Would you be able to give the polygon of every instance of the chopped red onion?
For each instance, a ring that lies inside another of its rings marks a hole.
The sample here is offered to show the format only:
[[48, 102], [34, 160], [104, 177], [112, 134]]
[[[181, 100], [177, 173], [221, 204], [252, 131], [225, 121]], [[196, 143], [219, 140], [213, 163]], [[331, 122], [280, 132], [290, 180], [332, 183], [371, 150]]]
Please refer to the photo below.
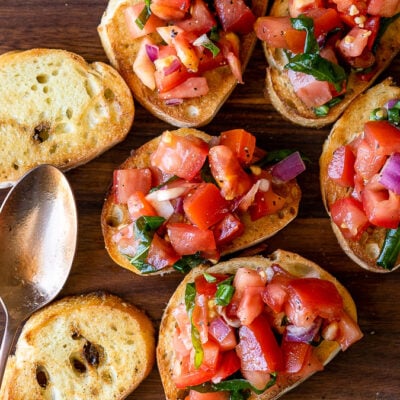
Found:
[[182, 98], [178, 99], [176, 98], [172, 98], [174, 99], [169, 99], [165, 100], [165, 104], [167, 105], [176, 106], [174, 105], [179, 105], [183, 103], [183, 99]]
[[384, 106], [385, 108], [389, 110], [390, 109], [394, 107], [400, 100], [400, 99], [392, 99], [388, 101]]
[[149, 59], [153, 62], [157, 59], [158, 59], [159, 53], [159, 48], [157, 47], [159, 46], [146, 44], [145, 46], [147, 55], [148, 55]]
[[174, 58], [170, 64], [166, 67], [164, 69], [164, 75], [167, 76], [171, 74], [179, 69], [181, 65], [181, 63], [178, 58]]
[[393, 153], [387, 160], [384, 166], [383, 166], [379, 180], [379, 182], [389, 190], [393, 191], [395, 194], [400, 195], [400, 153]]
[[293, 342], [302, 342], [309, 343], [313, 341], [320, 329], [322, 320], [318, 318], [308, 327], [300, 327], [293, 325], [288, 325], [286, 328], [286, 340]]
[[285, 182], [295, 178], [306, 169], [305, 165], [298, 151], [289, 155], [289, 156], [275, 164], [272, 169], [272, 173], [273, 177]]

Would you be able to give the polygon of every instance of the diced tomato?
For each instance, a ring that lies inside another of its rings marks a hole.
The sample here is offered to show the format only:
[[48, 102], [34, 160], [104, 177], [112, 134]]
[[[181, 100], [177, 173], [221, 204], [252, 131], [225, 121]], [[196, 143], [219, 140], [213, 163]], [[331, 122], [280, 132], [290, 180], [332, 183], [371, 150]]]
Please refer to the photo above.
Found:
[[233, 285], [235, 288], [235, 296], [242, 297], [248, 287], [257, 287], [264, 288], [266, 281], [266, 276], [265, 278], [260, 275], [258, 271], [248, 268], [242, 267], [237, 270], [234, 278]]
[[144, 37], [141, 42], [140, 46], [135, 59], [133, 63], [133, 70], [143, 84], [151, 90], [154, 90], [156, 86], [154, 75], [155, 71], [154, 63], [150, 59], [147, 53], [147, 46], [155, 45], [149, 37]]
[[280, 313], [283, 309], [283, 307], [288, 298], [287, 284], [283, 284], [278, 280], [274, 280], [267, 284], [262, 293], [262, 298], [265, 303], [276, 313]]
[[179, 68], [170, 73], [165, 74], [164, 70], [156, 70], [154, 74], [157, 89], [160, 94], [167, 93], [171, 96], [171, 90], [180, 85], [188, 79], [192, 77], [197, 77], [196, 73], [190, 72], [188, 70], [182, 63]]
[[254, 221], [267, 215], [275, 214], [276, 213], [283, 208], [286, 202], [286, 198], [277, 194], [273, 190], [271, 186], [270, 186], [269, 190], [265, 192], [260, 190], [256, 192], [255, 198], [253, 203], [249, 209], [250, 216], [252, 221]]
[[308, 9], [322, 8], [324, 4], [322, 0], [289, 0], [289, 15], [293, 18], [297, 18], [300, 14], [304, 14]]
[[236, 350], [231, 350], [225, 351], [221, 353], [221, 358], [219, 363], [215, 374], [212, 379], [212, 383], [217, 383], [226, 378], [230, 376], [236, 372], [240, 369], [241, 364], [240, 360], [235, 351]]
[[235, 77], [239, 83], [243, 84], [244, 83], [242, 79], [242, 69], [240, 60], [238, 56], [237, 56], [232, 52], [228, 52], [226, 55], [227, 62], [230, 67], [232, 73]]
[[127, 27], [132, 39], [144, 36], [150, 33], [155, 32], [157, 27], [161, 26], [165, 23], [155, 15], [151, 14], [145, 25], [142, 30], [135, 22], [139, 16], [145, 6], [145, 2], [141, 2], [131, 6], [128, 6], [125, 10], [125, 19]]
[[169, 223], [167, 226], [168, 235], [172, 245], [177, 253], [181, 255], [189, 255], [194, 254], [200, 251], [208, 251], [216, 249], [215, 239], [211, 230], [203, 230], [190, 224], [182, 223]]
[[370, 179], [381, 170], [388, 156], [384, 155], [378, 154], [378, 150], [371, 147], [365, 139], [364, 139], [359, 142], [357, 150], [356, 157], [354, 164], [354, 168], [357, 175], [362, 178], [362, 180], [366, 181]]
[[165, 100], [172, 99], [178, 99], [193, 98], [202, 96], [206, 95], [209, 91], [207, 80], [205, 77], [189, 77], [188, 79], [168, 91], [159, 94], [160, 98]]
[[343, 27], [338, 13], [334, 8], [324, 8], [316, 7], [311, 9], [304, 12], [304, 15], [308, 17], [313, 19], [314, 25], [314, 34], [317, 39], [321, 36], [329, 33], [335, 29]]
[[283, 368], [283, 359], [281, 350], [272, 331], [267, 318], [265, 315], [261, 314], [248, 326], [241, 326], [238, 331], [239, 335], [239, 343], [236, 349], [239, 357], [241, 360], [241, 369], [248, 371], [259, 371], [268, 372], [281, 371]]
[[288, 286], [289, 292], [289, 298], [288, 302], [294, 307], [294, 315], [288, 315], [291, 322], [298, 326], [304, 326], [303, 319], [309, 319], [306, 323], [314, 321], [317, 316], [330, 320], [338, 317], [343, 309], [343, 300], [336, 287], [331, 281], [317, 278], [300, 278], [291, 280]]
[[339, 43], [338, 47], [342, 54], [346, 57], [357, 57], [361, 55], [366, 47], [368, 42], [369, 34], [370, 36], [370, 31], [356, 26], [350, 30], [347, 34]]
[[254, 23], [256, 19], [252, 11], [246, 4], [244, 0], [215, 0], [214, 4], [219, 18], [223, 27], [224, 31], [231, 31], [243, 34], [246, 34], [252, 31]]
[[361, 194], [362, 201], [364, 210], [369, 222], [374, 225], [390, 229], [395, 229], [399, 226], [400, 220], [400, 195], [397, 195], [383, 187], [379, 188], [374, 187], [376, 183], [372, 181], [367, 184]]
[[213, 281], [209, 281], [205, 278], [204, 274], [200, 275], [195, 278], [195, 285], [196, 293], [198, 294], [202, 294], [208, 297], [213, 297], [215, 294], [217, 290], [217, 284], [225, 280], [230, 276], [226, 274], [218, 274], [214, 273], [210, 275], [215, 279]]
[[190, 221], [192, 223], [202, 229], [206, 229], [220, 221], [224, 217], [228, 210], [228, 203], [222, 196], [218, 188], [213, 183], [201, 183], [184, 198], [183, 207], [186, 215]]
[[128, 199], [127, 204], [129, 213], [133, 221], [137, 219], [142, 216], [158, 216], [156, 211], [149, 201], [147, 201], [143, 192], [138, 191], [133, 193], [132, 193]]
[[192, 346], [191, 331], [191, 323], [188, 316], [185, 304], [179, 304], [173, 311], [173, 315], [177, 324], [177, 330], [176, 334], [179, 335], [180, 339], [183, 343], [186, 349], [192, 349], [193, 345]]
[[208, 8], [206, 3], [202, 0], [194, 0], [194, 1], [191, 7], [191, 17], [182, 21], [178, 21], [177, 24], [180, 27], [185, 31], [194, 32], [199, 36], [210, 31], [215, 25], [216, 27], [216, 22], [212, 14]]
[[297, 342], [289, 341], [284, 339], [282, 342], [281, 347], [283, 355], [284, 364], [284, 368], [285, 372], [294, 374], [299, 372], [310, 357], [312, 350], [312, 348], [310, 344], [302, 342]]
[[209, 152], [209, 160], [211, 172], [217, 183], [221, 189], [222, 194], [227, 200], [231, 200], [246, 193], [251, 188], [252, 184], [250, 176], [244, 171], [239, 162], [235, 157], [231, 149], [226, 146], [218, 145], [212, 147]]
[[197, 294], [195, 298], [195, 303], [192, 314], [192, 321], [199, 333], [200, 339], [202, 343], [208, 342], [208, 303], [207, 305], [208, 300], [206, 296], [201, 294]]
[[156, 166], [164, 172], [169, 174], [176, 175], [184, 179], [189, 180], [193, 179], [198, 174], [204, 163], [207, 157], [208, 151], [208, 144], [199, 138], [192, 136], [181, 136], [168, 131], [166, 131], [162, 134], [161, 139], [156, 151], [151, 155], [151, 165]]
[[234, 328], [227, 324], [224, 319], [220, 317], [216, 317], [210, 321], [208, 328], [209, 336], [210, 334], [214, 340], [220, 345], [221, 351], [225, 351], [234, 349], [237, 343]]
[[369, 221], [365, 213], [361, 202], [352, 197], [347, 197], [336, 200], [330, 207], [330, 211], [333, 222], [337, 225], [345, 238], [357, 241], [369, 225]]
[[327, 81], [323, 81], [317, 80], [314, 76], [301, 72], [294, 71], [289, 69], [288, 74], [289, 79], [297, 96], [305, 103], [305, 105], [311, 108], [320, 106], [331, 100], [333, 96], [331, 92], [329, 84]]
[[241, 220], [237, 217], [231, 213], [227, 213], [222, 220], [217, 223], [213, 228], [214, 235], [217, 246], [221, 246], [230, 243], [235, 239], [243, 234], [245, 227]]
[[184, 399], [187, 400], [229, 400], [230, 396], [230, 392], [224, 391], [222, 391], [203, 393], [193, 390], [189, 390], [189, 395]]
[[166, 2], [165, 0], [152, 0], [150, 6], [152, 13], [165, 21], [178, 20], [184, 18], [186, 14], [189, 10], [190, 4], [190, 0], [184, 0], [170, 1]]
[[364, 126], [364, 131], [365, 139], [371, 148], [375, 150], [377, 154], [382, 155], [389, 155], [395, 152], [400, 152], [400, 129], [396, 127], [387, 121], [367, 121]]
[[243, 293], [241, 297], [237, 312], [237, 315], [242, 325], [250, 325], [262, 312], [264, 308], [264, 303], [262, 298], [262, 294], [264, 287], [250, 286], [249, 285]]
[[368, 3], [368, 7], [367, 12], [372, 15], [378, 15], [384, 17], [391, 17], [400, 12], [400, 1], [398, 0], [370, 0]]
[[379, 31], [381, 18], [378, 16], [372, 16], [367, 19], [367, 20], [364, 25], [364, 28], [371, 32], [371, 34], [368, 38], [367, 48], [372, 51], [375, 41], [375, 40]]
[[181, 257], [175, 252], [170, 243], [165, 240], [158, 235], [154, 234], [152, 241], [150, 245], [146, 261], [153, 266], [158, 270], [164, 268], [168, 266], [173, 266]]
[[113, 175], [113, 184], [114, 200], [116, 204], [126, 204], [129, 197], [135, 192], [140, 191], [147, 194], [151, 188], [152, 180], [152, 174], [150, 168], [135, 168], [131, 169], [120, 169], [114, 170]]
[[352, 7], [354, 8], [358, 11], [357, 15], [361, 15], [359, 14], [365, 15], [367, 11], [367, 2], [363, 0], [332, 0], [337, 6], [338, 11], [347, 14], [351, 14], [350, 8]]
[[355, 157], [353, 152], [350, 146], [346, 145], [341, 146], [334, 151], [333, 156], [328, 166], [328, 176], [339, 185], [345, 187], [350, 186], [354, 186], [354, 173], [355, 175], [354, 167]]
[[248, 165], [252, 161], [255, 148], [256, 140], [255, 136], [243, 129], [232, 129], [234, 130], [225, 131], [220, 134], [220, 144], [227, 146], [231, 149], [239, 160], [243, 165]]
[[339, 337], [336, 339], [339, 343], [343, 351], [347, 349], [351, 345], [362, 338], [363, 334], [358, 325], [344, 310], [340, 316], [339, 323]]

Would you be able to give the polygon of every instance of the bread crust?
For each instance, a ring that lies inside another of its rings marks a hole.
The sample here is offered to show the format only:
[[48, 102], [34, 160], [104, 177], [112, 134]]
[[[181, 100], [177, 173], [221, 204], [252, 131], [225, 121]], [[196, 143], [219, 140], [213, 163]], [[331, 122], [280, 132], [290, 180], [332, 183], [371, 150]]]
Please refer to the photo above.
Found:
[[[400, 98], [400, 88], [394, 83], [392, 78], [387, 78], [358, 97], [348, 108], [335, 124], [324, 144], [319, 163], [320, 165], [320, 175], [321, 193], [324, 205], [329, 215], [329, 210], [332, 203], [348, 194], [347, 189], [338, 185], [329, 178], [328, 173], [328, 166], [335, 150], [342, 145], [347, 144], [363, 132], [364, 123], [368, 121], [371, 111], [376, 108], [381, 107], [389, 100], [395, 98]], [[347, 255], [362, 268], [375, 272], [385, 273], [390, 272], [396, 269], [400, 266], [400, 257], [398, 257], [395, 267], [390, 271], [375, 264], [384, 241], [386, 229], [379, 227], [370, 227], [363, 234], [359, 241], [354, 241], [344, 238], [340, 230], [335, 223], [331, 221], [332, 228], [340, 245]]]
[[95, 292], [86, 294], [66, 297], [51, 304], [32, 315], [25, 324], [18, 340], [15, 354], [9, 357], [1, 392], [2, 400], [17, 400], [54, 398], [65, 399], [80, 398], [101, 400], [124, 399], [148, 376], [155, 362], [155, 336], [153, 324], [141, 310], [116, 296], [105, 292]]
[[[262, 41], [263, 50], [268, 63], [265, 84], [265, 95], [277, 110], [285, 118], [296, 124], [307, 127], [320, 128], [335, 122], [354, 99], [372, 85], [382, 71], [385, 70], [396, 56], [400, 50], [400, 36], [398, 32], [400, 28], [400, 18], [396, 18], [398, 19], [392, 22], [380, 40], [376, 54], [376, 71], [369, 81], [363, 80], [353, 72], [348, 75], [347, 90], [342, 101], [336, 105], [330, 108], [329, 113], [323, 117], [317, 117], [313, 111], [304, 104], [296, 94], [284, 68], [288, 61], [283, 49], [271, 48], [267, 46], [265, 41]], [[288, 0], [276, 0], [272, 5], [270, 13], [271, 16], [285, 16], [289, 14], [288, 7]]]
[[[247, 212], [241, 215], [241, 220], [245, 226], [245, 230], [242, 236], [236, 238], [233, 242], [221, 247], [221, 255], [225, 255], [230, 254], [257, 244], [272, 236], [287, 225], [297, 216], [301, 195], [301, 190], [296, 181], [294, 180], [285, 183], [283, 187], [287, 200], [284, 208], [275, 214], [265, 216], [253, 222]], [[141, 274], [139, 270], [132, 265], [125, 256], [120, 253], [112, 238], [117, 231], [117, 227], [129, 221], [126, 207], [114, 206], [113, 197], [110, 187], [104, 203], [101, 216], [101, 225], [106, 248], [111, 258], [119, 265], [137, 274]], [[160, 141], [161, 136], [158, 136], [137, 149], [130, 157], [121, 164], [119, 168], [143, 168], [150, 166], [150, 157], [157, 147]], [[193, 135], [199, 137], [207, 142], [211, 140], [212, 136], [193, 128], [181, 128], [171, 132], [181, 135]], [[174, 270], [173, 267], [167, 267], [163, 269], [147, 275], [163, 274]]]
[[[210, 93], [201, 97], [190, 99], [185, 99], [181, 105], [166, 105], [164, 100], [160, 99], [156, 91], [152, 91], [143, 84], [133, 71], [132, 66], [139, 49], [141, 38], [131, 40], [126, 26], [124, 14], [124, 9], [130, 5], [136, 4], [140, 0], [110, 0], [98, 27], [98, 31], [104, 50], [111, 63], [122, 75], [130, 87], [136, 99], [152, 114], [170, 124], [179, 127], [198, 127], [203, 126], [210, 122], [237, 85], [237, 81], [231, 72], [229, 67], [221, 67], [206, 73]], [[246, 68], [257, 39], [254, 32], [241, 36], [240, 60], [242, 65], [242, 72]], [[266, 14], [267, 0], [253, 0], [251, 8], [256, 17]], [[159, 41], [158, 35], [152, 37]]]
[[40, 164], [47, 163], [52, 164], [65, 171], [88, 162], [124, 139], [129, 132], [134, 118], [134, 104], [129, 88], [114, 68], [102, 62], [87, 63], [81, 56], [64, 50], [36, 48], [30, 50], [8, 52], [0, 55], [0, 76], [2, 83], [0, 90], [0, 188], [11, 186], [28, 170]]
[[[173, 339], [175, 330], [175, 319], [172, 313], [179, 304], [184, 303], [185, 290], [186, 284], [194, 281], [196, 277], [204, 273], [235, 273], [237, 269], [244, 266], [248, 268], [259, 270], [265, 270], [275, 263], [279, 265], [291, 274], [297, 277], [316, 277], [328, 280], [334, 283], [343, 299], [345, 311], [356, 321], [357, 315], [355, 303], [349, 293], [333, 276], [313, 262], [304, 258], [297, 254], [278, 249], [267, 257], [258, 256], [234, 258], [216, 265], [210, 268], [203, 266], [197, 267], [188, 274], [179, 285], [167, 304], [160, 324], [159, 337], [156, 353], [158, 367], [167, 400], [183, 400], [186, 394], [184, 390], [178, 390], [172, 380]], [[309, 377], [302, 377], [294, 375], [290, 381], [278, 380], [276, 384], [261, 395], [251, 394], [248, 400], [271, 400], [276, 399], [292, 389]], [[337, 355], [341, 348], [336, 342], [324, 340], [318, 347], [314, 348], [314, 354], [324, 366]]]

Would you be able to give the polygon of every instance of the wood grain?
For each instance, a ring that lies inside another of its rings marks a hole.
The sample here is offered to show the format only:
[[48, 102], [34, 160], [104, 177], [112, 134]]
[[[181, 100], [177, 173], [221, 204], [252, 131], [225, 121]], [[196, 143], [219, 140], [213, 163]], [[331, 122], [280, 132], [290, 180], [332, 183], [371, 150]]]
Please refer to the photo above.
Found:
[[[298, 218], [265, 244], [267, 254], [278, 247], [297, 252], [321, 265], [332, 273], [348, 288], [357, 304], [360, 324], [365, 337], [344, 353], [339, 354], [324, 370], [284, 397], [288, 400], [346, 399], [359, 400], [387, 400], [400, 399], [400, 271], [384, 275], [369, 273], [356, 266], [341, 250], [333, 234], [321, 200], [318, 179], [318, 160], [322, 146], [330, 127], [318, 130], [298, 127], [282, 119], [264, 97], [262, 88], [265, 74], [265, 62], [259, 42], [244, 77], [245, 84], [238, 86], [216, 117], [204, 130], [210, 134], [217, 134], [222, 130], [242, 127], [256, 135], [259, 146], [265, 149], [297, 148], [310, 158], [311, 164], [298, 181], [304, 192]], [[158, 120], [137, 104], [134, 125], [127, 139], [94, 161], [67, 173], [76, 197], [79, 215], [79, 240], [73, 268], [62, 295], [86, 292], [101, 289], [117, 294], [145, 310], [157, 328], [165, 305], [181, 278], [177, 273], [162, 277], [139, 277], [115, 265], [105, 251], [99, 221], [104, 195], [111, 181], [112, 171], [129, 155], [130, 151], [171, 126]], [[107, 0], [2, 0], [0, 4], [0, 53], [10, 50], [37, 47], [63, 48], [78, 53], [90, 61], [107, 61], [96, 32], [96, 27], [107, 4]], [[158, 372], [155, 367], [150, 376], [128, 399], [152, 400], [164, 398]], [[399, 56], [383, 76], [391, 75], [398, 79], [400, 71]], [[4, 199], [7, 191], [0, 192], [0, 201]]]

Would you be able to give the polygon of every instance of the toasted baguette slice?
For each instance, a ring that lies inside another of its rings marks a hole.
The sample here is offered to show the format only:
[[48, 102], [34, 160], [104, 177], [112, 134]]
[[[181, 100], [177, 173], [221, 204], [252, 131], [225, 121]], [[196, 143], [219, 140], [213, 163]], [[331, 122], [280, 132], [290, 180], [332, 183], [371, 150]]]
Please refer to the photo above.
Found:
[[[133, 71], [132, 66], [138, 52], [142, 38], [131, 39], [125, 21], [124, 11], [128, 6], [138, 3], [138, 0], [110, 0], [108, 6], [103, 15], [98, 30], [103, 47], [111, 63], [122, 75], [130, 87], [136, 99], [150, 112], [157, 117], [177, 127], [200, 127], [211, 121], [238, 83], [228, 67], [222, 67], [206, 73], [210, 93], [204, 96], [192, 99], [185, 99], [181, 105], [166, 105], [164, 100], [160, 99], [156, 91], [152, 91], [143, 84]], [[257, 39], [254, 32], [241, 36], [240, 51], [240, 58], [243, 72], [249, 60]], [[251, 8], [256, 17], [264, 15], [267, 7], [267, 0], [253, 0]]]
[[113, 295], [100, 292], [96, 292], [83, 295], [67, 297], [51, 304], [30, 317], [24, 326], [17, 343], [15, 354], [9, 357], [1, 394], [2, 400], [53, 399], [68, 400], [72, 399], [99, 400], [124, 399], [143, 381], [152, 369], [155, 359], [155, 341], [153, 325], [147, 316], [134, 306]]
[[89, 161], [125, 138], [130, 129], [134, 115], [134, 105], [130, 91], [120, 75], [109, 65], [99, 62], [89, 64], [80, 56], [63, 50], [53, 49], [33, 49], [25, 51], [16, 51], [5, 53], [0, 56], [0, 152], [0, 188], [12, 185], [28, 170], [42, 163], [52, 164], [65, 171]]
[[[286, 204], [278, 213], [265, 216], [253, 222], [248, 213], [241, 215], [241, 219], [245, 226], [245, 230], [242, 236], [238, 237], [230, 243], [221, 248], [221, 255], [230, 254], [257, 244], [272, 236], [287, 225], [297, 216], [301, 195], [301, 191], [296, 181], [294, 180], [285, 183]], [[127, 257], [120, 253], [113, 238], [119, 227], [126, 224], [130, 221], [126, 205], [115, 205], [112, 191], [110, 190], [105, 200], [102, 211], [101, 218], [102, 231], [104, 236], [105, 246], [110, 256], [117, 264], [138, 274], [142, 273], [130, 263]], [[137, 168], [141, 168], [150, 166], [150, 156], [156, 149], [160, 141], [161, 135], [146, 143], [135, 151], [124, 163], [120, 165], [119, 169]], [[208, 142], [212, 139], [212, 136], [193, 128], [181, 128], [171, 132], [181, 135], [194, 135]], [[151, 274], [163, 274], [175, 270], [171, 267], [167, 267]]]
[[[323, 150], [320, 159], [320, 178], [322, 198], [326, 209], [329, 213], [330, 205], [339, 198], [343, 197], [347, 194], [347, 188], [339, 186], [328, 177], [328, 167], [334, 152], [340, 146], [348, 143], [363, 132], [364, 123], [368, 121], [371, 111], [378, 107], [382, 107], [389, 99], [400, 98], [400, 88], [396, 86], [391, 78], [388, 78], [370, 89], [354, 101], [335, 124], [323, 146]], [[332, 221], [331, 225], [340, 245], [348, 256], [361, 267], [371, 271], [384, 273], [392, 271], [400, 267], [400, 256], [397, 260], [395, 267], [390, 270], [380, 267], [376, 263], [385, 238], [386, 229], [378, 227], [370, 227], [364, 233], [359, 241], [353, 241], [345, 238], [336, 224]]]
[[[184, 399], [186, 391], [177, 389], [172, 379], [174, 348], [173, 340], [176, 328], [173, 312], [177, 306], [185, 302], [185, 291], [187, 283], [194, 282], [195, 278], [206, 272], [210, 274], [215, 273], [235, 274], [240, 267], [244, 267], [260, 271], [267, 271], [272, 265], [277, 264], [285, 270], [296, 277], [302, 278], [309, 277], [324, 279], [333, 282], [343, 299], [344, 309], [353, 320], [357, 321], [357, 315], [355, 303], [346, 289], [331, 275], [316, 264], [296, 254], [282, 250], [277, 250], [268, 257], [257, 256], [236, 258], [217, 264], [209, 269], [203, 266], [193, 269], [182, 281], [170, 299], [161, 320], [157, 350], [157, 363], [167, 400], [173, 400]], [[276, 399], [292, 389], [311, 376], [300, 376], [293, 374], [290, 379], [278, 378], [277, 383], [259, 396], [252, 392], [248, 400], [271, 400]], [[313, 348], [314, 354], [324, 366], [340, 352], [340, 347], [336, 341], [323, 340], [317, 347]]]
[[[380, 73], [389, 66], [400, 50], [400, 35], [398, 35], [400, 27], [400, 17], [391, 23], [379, 41], [379, 45], [376, 52], [376, 69], [374, 74], [369, 81], [363, 80], [353, 72], [349, 74], [347, 85], [347, 90], [342, 101], [336, 105], [330, 108], [329, 113], [323, 117], [317, 117], [314, 112], [303, 103], [296, 94], [284, 68], [288, 60], [283, 49], [268, 48], [264, 40], [262, 43], [265, 55], [269, 65], [267, 69], [266, 80], [266, 95], [270, 100], [274, 107], [287, 119], [302, 126], [319, 128], [335, 122], [342, 113], [357, 96], [371, 86]], [[284, 16], [289, 14], [288, 9], [288, 0], [277, 1], [273, 3], [270, 13], [273, 16]]]

